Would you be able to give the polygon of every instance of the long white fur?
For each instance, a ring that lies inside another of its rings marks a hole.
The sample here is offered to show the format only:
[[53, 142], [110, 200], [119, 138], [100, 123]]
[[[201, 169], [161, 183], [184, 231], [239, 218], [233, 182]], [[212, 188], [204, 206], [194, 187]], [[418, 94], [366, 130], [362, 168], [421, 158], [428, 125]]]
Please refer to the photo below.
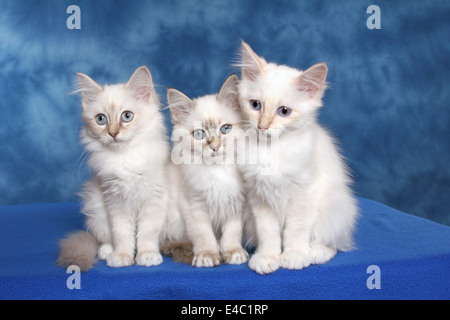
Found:
[[[345, 165], [330, 134], [316, 120], [317, 111], [321, 107], [327, 69], [325, 64], [316, 65], [303, 72], [296, 69], [267, 62], [255, 54], [247, 44], [242, 42], [242, 78], [239, 88], [241, 108], [248, 122], [247, 129], [255, 131], [260, 137], [256, 147], [258, 151], [256, 162], [239, 165], [245, 181], [248, 200], [246, 211], [246, 228], [248, 244], [258, 247], [249, 262], [249, 267], [262, 275], [275, 271], [280, 267], [290, 269], [301, 269], [312, 264], [322, 264], [332, 259], [338, 250], [347, 251], [353, 248], [352, 236], [358, 212], [355, 199], [350, 188], [351, 181]], [[292, 108], [292, 113], [287, 117], [282, 117], [277, 114], [277, 109], [281, 106]], [[252, 110], [249, 103], [252, 99], [261, 101], [261, 111]]]
[[[235, 149], [231, 148], [235, 143], [241, 120], [236, 92], [238, 83], [237, 75], [232, 75], [226, 80], [219, 95], [210, 95], [192, 100], [180, 92], [174, 89], [168, 89], [168, 99], [173, 123], [174, 151], [182, 149], [185, 161], [171, 167], [171, 198], [173, 202], [169, 214], [169, 219], [173, 227], [179, 231], [183, 228], [176, 225], [176, 221], [184, 221], [188, 238], [193, 244], [194, 256], [192, 264], [197, 267], [211, 267], [219, 264], [221, 260], [230, 264], [239, 264], [247, 261], [248, 255], [242, 247], [244, 197], [242, 180], [234, 161], [228, 164], [214, 161], [232, 152], [234, 157]], [[204, 140], [195, 140], [191, 132], [196, 129], [204, 129], [207, 135]], [[233, 130], [225, 136], [221, 136], [220, 127], [224, 124], [233, 124]], [[212, 135], [215, 139], [213, 143], [221, 142], [215, 152], [210, 149], [208, 142]], [[172, 157], [178, 156], [178, 152], [173, 152]], [[211, 153], [215, 154], [213, 158], [209, 157]]]
[[[85, 123], [81, 133], [81, 141], [89, 155], [88, 163], [92, 171], [92, 179], [86, 182], [80, 195], [82, 199], [82, 213], [86, 215], [86, 227], [97, 243], [90, 241], [91, 246], [80, 240], [84, 235], [88, 238], [87, 233], [78, 233], [63, 241], [59, 261], [60, 265], [77, 264], [77, 256], [91, 255], [91, 264], [84, 269], [89, 269], [95, 261], [91, 254], [93, 246], [98, 248], [98, 258], [106, 260], [108, 266], [117, 267], [128, 266], [135, 262], [139, 265], [149, 266], [159, 264], [163, 261], [159, 250], [168, 199], [166, 165], [169, 153], [169, 144], [157, 94], [153, 89], [153, 83], [150, 73], [146, 67], [139, 67], [126, 84], [101, 86], [84, 74], [78, 74], [82, 96], [82, 117]], [[95, 121], [95, 116], [101, 113], [108, 117], [108, 125], [98, 125]], [[121, 114], [125, 111], [133, 112], [134, 118], [128, 124], [121, 121]], [[112, 126], [118, 133], [114, 139], [110, 134]], [[85, 255], [81, 253], [89, 249]]]

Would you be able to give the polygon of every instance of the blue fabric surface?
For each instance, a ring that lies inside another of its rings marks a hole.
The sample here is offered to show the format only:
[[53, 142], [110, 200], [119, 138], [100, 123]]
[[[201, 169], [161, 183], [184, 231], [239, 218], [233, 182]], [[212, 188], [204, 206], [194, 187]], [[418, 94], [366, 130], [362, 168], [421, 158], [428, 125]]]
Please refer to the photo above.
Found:
[[[77, 202], [8, 206], [0, 207], [0, 267], [0, 299], [227, 299], [442, 299], [450, 299], [450, 228], [424, 219], [409, 215], [368, 199], [358, 198], [361, 214], [355, 238], [358, 249], [347, 253], [339, 253], [330, 263], [319, 266], [312, 266], [300, 271], [279, 270], [269, 275], [259, 275], [249, 269], [246, 263], [238, 266], [224, 265], [213, 268], [197, 268], [173, 262], [165, 256], [163, 264], [153, 267], [108, 268], [102, 260], [87, 273], [81, 273], [81, 289], [68, 290], [66, 282], [71, 275], [55, 264], [58, 253], [58, 240], [69, 232], [82, 228], [83, 221]], [[380, 267], [380, 289], [369, 290], [366, 283], [371, 274], [366, 271], [371, 264]]]
[[[379, 201], [397, 209], [449, 225], [450, 189], [450, 115], [449, 111], [450, 91], [447, 87], [450, 82], [450, 1], [434, 0], [401, 0], [391, 1], [369, 0], [287, 0], [277, 1], [255, 0], [181, 0], [163, 1], [141, 0], [58, 0], [0, 0], [0, 109], [4, 120], [0, 126], [0, 205], [12, 204], [77, 201], [76, 194], [89, 173], [77, 138], [81, 126], [79, 97], [67, 95], [72, 89], [76, 71], [86, 73], [100, 83], [125, 82], [137, 67], [144, 64], [148, 65], [160, 95], [164, 98], [166, 86], [175, 87], [190, 96], [198, 96], [217, 91], [228, 75], [236, 70], [229, 66], [234, 61], [242, 38], [251, 45], [255, 52], [271, 61], [303, 69], [322, 61], [328, 62], [330, 88], [326, 94], [320, 120], [338, 138], [355, 178], [355, 189], [358, 195]], [[367, 8], [375, 3], [381, 9], [381, 30], [369, 30], [366, 26]], [[66, 20], [71, 16], [65, 12], [70, 5], [78, 5], [81, 10], [81, 30], [68, 30]]]

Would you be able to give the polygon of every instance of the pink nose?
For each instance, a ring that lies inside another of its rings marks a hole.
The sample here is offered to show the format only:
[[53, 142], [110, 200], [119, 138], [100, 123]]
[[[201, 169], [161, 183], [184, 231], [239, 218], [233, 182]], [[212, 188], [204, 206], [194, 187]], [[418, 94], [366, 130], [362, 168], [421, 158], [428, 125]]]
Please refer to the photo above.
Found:
[[109, 135], [115, 139], [119, 132], [108, 132]]

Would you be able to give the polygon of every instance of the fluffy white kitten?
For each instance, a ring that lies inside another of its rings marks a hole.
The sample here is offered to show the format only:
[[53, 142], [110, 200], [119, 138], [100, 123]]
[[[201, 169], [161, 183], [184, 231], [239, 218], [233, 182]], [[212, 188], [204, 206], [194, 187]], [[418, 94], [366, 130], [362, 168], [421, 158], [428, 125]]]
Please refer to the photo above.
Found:
[[351, 182], [344, 163], [330, 134], [318, 124], [316, 117], [326, 85], [327, 67], [325, 63], [316, 64], [304, 72], [290, 67], [268, 63], [262, 58], [257, 56], [247, 44], [242, 42], [241, 80], [239, 87], [240, 105], [247, 121], [247, 128], [259, 135], [254, 150], [258, 150], [255, 162], [239, 165], [246, 182], [248, 201], [247, 229], [250, 243], [258, 247], [249, 262], [249, 268], [261, 274], [266, 274], [274, 271], [281, 267], [289, 269], [301, 269], [313, 264], [324, 264], [335, 256], [337, 250], [346, 251], [352, 249], [352, 235], [357, 215], [357, 206], [349, 186]]
[[[242, 181], [235, 162], [235, 144], [241, 124], [241, 118], [237, 90], [239, 79], [234, 73], [225, 82], [217, 95], [209, 95], [192, 100], [181, 92], [174, 89], [168, 89], [167, 95], [173, 124], [172, 139], [174, 143], [171, 156], [174, 163], [171, 176], [172, 200], [178, 197], [179, 201], [169, 214], [169, 220], [177, 222], [180, 215], [185, 223], [188, 239], [192, 242], [193, 248], [192, 265], [198, 267], [213, 267], [223, 261], [230, 264], [240, 264], [248, 261], [248, 253], [242, 248], [243, 216], [244, 198]], [[172, 248], [165, 246], [162, 252], [172, 255]], [[186, 260], [178, 256], [177, 260]]]
[[92, 179], [85, 184], [81, 194], [82, 202], [82, 212], [87, 217], [85, 222], [88, 232], [78, 232], [61, 241], [61, 251], [58, 263], [62, 266], [77, 265], [83, 270], [87, 270], [93, 266], [97, 252], [100, 259], [106, 259], [107, 266], [116, 267], [128, 266], [134, 263], [145, 266], [159, 265], [163, 260], [159, 250], [160, 237], [166, 215], [167, 193], [165, 165], [169, 154], [169, 144], [157, 94], [154, 90], [151, 75], [146, 66], [137, 69], [126, 84], [109, 85], [101, 86], [86, 75], [78, 73], [78, 77], [82, 96], [82, 118], [85, 124], [81, 132], [81, 141], [89, 155], [88, 163], [92, 171]]

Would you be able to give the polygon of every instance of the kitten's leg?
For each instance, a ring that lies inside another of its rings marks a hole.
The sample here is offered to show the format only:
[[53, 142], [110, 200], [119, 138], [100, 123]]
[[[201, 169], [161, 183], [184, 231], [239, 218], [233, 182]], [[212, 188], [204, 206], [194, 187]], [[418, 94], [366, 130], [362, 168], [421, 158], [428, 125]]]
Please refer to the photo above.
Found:
[[310, 250], [311, 264], [323, 264], [328, 262], [336, 255], [337, 251], [336, 249], [332, 248], [321, 243], [313, 243]]
[[199, 208], [193, 212], [186, 211], [184, 215], [186, 219], [186, 229], [189, 237], [193, 244], [194, 257], [192, 263], [193, 266], [198, 267], [212, 267], [220, 264], [220, 257], [218, 245], [212, 227], [210, 219], [207, 212]]
[[98, 250], [98, 256], [100, 260], [106, 260], [111, 253], [113, 252], [113, 248], [112, 243], [108, 242], [101, 245], [100, 246]]
[[135, 223], [133, 214], [122, 207], [109, 210], [110, 216], [110, 222], [113, 244], [113, 251], [107, 258], [107, 265], [111, 267], [123, 267], [132, 265], [134, 262], [135, 234]]
[[230, 217], [223, 223], [222, 230], [222, 236], [220, 242], [220, 249], [221, 255], [225, 263], [230, 264], [240, 264], [245, 263], [248, 259], [248, 254], [242, 247], [242, 242], [243, 222], [241, 213]]
[[[355, 222], [355, 217], [357, 214], [357, 208], [351, 195], [348, 194], [349, 189], [342, 189], [339, 194], [334, 194], [335, 200], [324, 204], [323, 202], [312, 230], [311, 259], [311, 264], [324, 264], [331, 260], [336, 254], [338, 250], [347, 250], [351, 249], [353, 244], [352, 237], [352, 232]], [[333, 222], [330, 221], [332, 217]]]
[[159, 248], [160, 238], [166, 215], [165, 207], [162, 203], [166, 204], [165, 200], [162, 201], [155, 196], [153, 199], [158, 201], [155, 203], [148, 203], [143, 209], [137, 221], [137, 232], [136, 236], [137, 246], [136, 264], [143, 266], [152, 266], [161, 264], [163, 261], [162, 255], [160, 253]]
[[281, 251], [281, 244], [280, 223], [278, 218], [271, 208], [267, 205], [263, 204], [252, 208], [255, 222], [258, 241], [258, 245], [255, 253], [251, 258], [249, 262], [249, 267], [258, 273], [265, 274], [276, 271], [279, 267], [279, 258]]
[[101, 260], [106, 260], [109, 255], [113, 251], [111, 234], [108, 216], [105, 208], [102, 191], [95, 181], [91, 180], [86, 183], [83, 189], [81, 196], [83, 204], [82, 213], [86, 215], [86, 220], [85, 222], [87, 230], [95, 237], [100, 244], [98, 251], [98, 258]]
[[308, 210], [303, 210], [303, 206], [296, 205], [287, 214], [285, 222], [285, 227], [283, 231], [283, 252], [280, 257], [280, 263], [283, 268], [294, 270], [299, 270], [309, 266], [311, 264], [310, 249], [310, 245], [311, 231], [314, 219], [308, 213], [312, 212]]
[[113, 249], [110, 229], [108, 220], [103, 208], [99, 208], [95, 215], [91, 215], [87, 216], [86, 221], [86, 225], [87, 229], [100, 243], [97, 254], [100, 260], [106, 260], [108, 256], [112, 253]]

